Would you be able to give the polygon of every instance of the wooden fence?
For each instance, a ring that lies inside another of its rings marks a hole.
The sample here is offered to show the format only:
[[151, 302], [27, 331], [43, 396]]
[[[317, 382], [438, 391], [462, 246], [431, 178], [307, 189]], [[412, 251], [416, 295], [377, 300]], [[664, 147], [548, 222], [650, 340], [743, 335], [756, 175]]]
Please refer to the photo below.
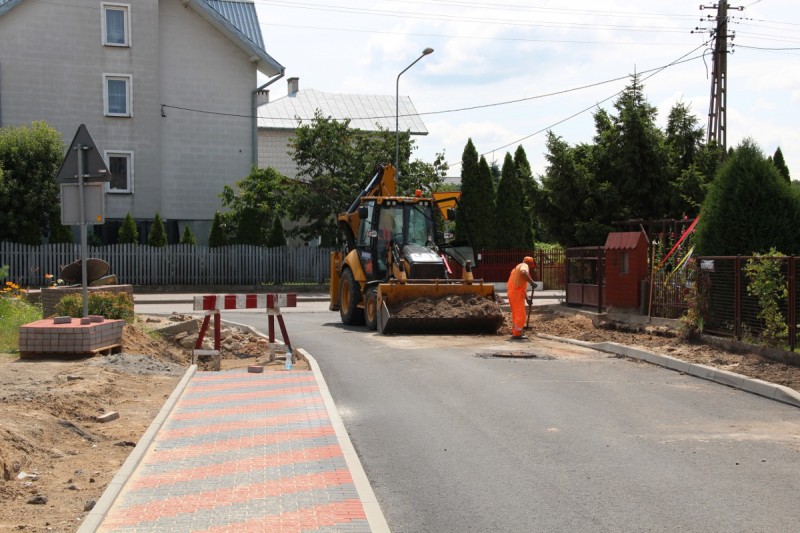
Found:
[[[89, 246], [85, 257], [105, 260], [110, 266], [110, 274], [116, 275], [119, 283], [137, 285], [246, 285], [294, 283], [325, 283], [330, 277], [330, 249], [313, 247], [280, 247], [268, 248], [239, 245], [213, 248], [193, 245], [171, 245], [161, 248], [144, 245], [123, 244], [96, 247]], [[58, 278], [63, 267], [80, 259], [80, 246], [76, 244], [49, 244], [34, 246], [0, 242], [0, 266], [8, 265], [10, 270], [8, 279], [25, 288], [47, 286], [46, 273]]]

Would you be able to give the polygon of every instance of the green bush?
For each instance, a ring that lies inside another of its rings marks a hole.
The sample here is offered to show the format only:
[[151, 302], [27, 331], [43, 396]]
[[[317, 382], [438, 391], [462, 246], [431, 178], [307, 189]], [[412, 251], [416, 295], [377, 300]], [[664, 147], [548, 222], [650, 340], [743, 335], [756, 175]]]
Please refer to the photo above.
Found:
[[167, 239], [166, 230], [162, 219], [159, 213], [156, 213], [153, 224], [148, 235], [148, 245], [155, 247], [165, 247], [167, 244]]
[[129, 211], [126, 215], [119, 230], [117, 241], [120, 244], [139, 244], [139, 234], [137, 226]]
[[42, 315], [41, 307], [28, 303], [23, 298], [0, 295], [0, 352], [9, 352], [18, 350], [19, 338], [19, 327], [25, 324], [41, 319]]
[[189, 226], [187, 225], [180, 240], [180, 244], [185, 244], [196, 245], [196, 239]]
[[[134, 307], [132, 299], [127, 293], [95, 292], [88, 294], [88, 314], [93, 315], [99, 315], [109, 319], [121, 319], [131, 323], [134, 318]], [[83, 317], [83, 299], [81, 294], [69, 294], [62, 297], [56, 306], [57, 316]]]

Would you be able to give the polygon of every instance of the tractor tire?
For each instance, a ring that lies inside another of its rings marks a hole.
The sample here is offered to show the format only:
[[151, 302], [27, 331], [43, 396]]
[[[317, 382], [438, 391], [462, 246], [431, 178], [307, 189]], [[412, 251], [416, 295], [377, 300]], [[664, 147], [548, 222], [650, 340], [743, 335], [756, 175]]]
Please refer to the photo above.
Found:
[[375, 331], [377, 328], [378, 313], [377, 302], [377, 289], [374, 287], [368, 289], [364, 298], [364, 308], [365, 322], [368, 330]]
[[365, 323], [364, 318], [364, 309], [358, 306], [362, 299], [359, 283], [355, 281], [352, 271], [348, 268], [343, 271], [340, 284], [340, 315], [342, 323], [346, 325], [362, 325]]

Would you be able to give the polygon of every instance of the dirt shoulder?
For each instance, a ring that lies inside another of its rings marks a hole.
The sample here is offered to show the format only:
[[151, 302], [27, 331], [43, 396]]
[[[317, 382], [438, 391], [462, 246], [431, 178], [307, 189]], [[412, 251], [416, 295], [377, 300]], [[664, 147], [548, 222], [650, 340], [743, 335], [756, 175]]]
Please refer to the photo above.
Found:
[[[168, 324], [166, 318], [140, 317], [138, 323], [124, 328], [122, 353], [71, 360], [18, 359], [16, 355], [0, 354], [0, 510], [0, 531], [74, 532], [105, 490], [189, 367], [191, 349], [179, 344], [188, 336], [161, 338], [149, 331]], [[259, 336], [225, 328], [224, 334], [230, 348], [223, 351], [222, 368], [227, 369], [259, 364], [267, 371], [280, 371], [285, 367], [282, 357], [269, 364], [265, 342]], [[117, 412], [120, 418], [106, 422], [97, 421], [99, 415]], [[308, 368], [306, 361], [297, 361], [294, 368]], [[179, 317], [178, 322], [192, 317]]]
[[[125, 327], [122, 353], [75, 360], [21, 360], [10, 354], [0, 354], [0, 509], [0, 531], [31, 531], [74, 532], [96, 502], [187, 370], [196, 335], [192, 317], [176, 315], [169, 318], [139, 316], [136, 324]], [[593, 342], [614, 342], [720, 368], [800, 390], [800, 368], [769, 360], [754, 353], [731, 353], [712, 346], [685, 342], [670, 328], [652, 328], [642, 331], [620, 331], [611, 327], [597, 328], [589, 316], [550, 307], [534, 307], [531, 317], [531, 345], [537, 343], [536, 333]], [[266, 342], [261, 337], [235, 329], [224, 328], [222, 369], [241, 368], [254, 364], [263, 366], [266, 372], [282, 371], [284, 363], [281, 354], [270, 364]], [[175, 325], [179, 331], [162, 338], [151, 330]], [[497, 341], [510, 334], [510, 319], [506, 313], [504, 325], [498, 333]], [[119, 413], [119, 418], [102, 424], [96, 417], [111, 412]], [[547, 342], [548, 349], [570, 351], [569, 345]], [[306, 361], [298, 361], [294, 367], [308, 369]], [[214, 362], [204, 361], [199, 371], [206, 369]]]

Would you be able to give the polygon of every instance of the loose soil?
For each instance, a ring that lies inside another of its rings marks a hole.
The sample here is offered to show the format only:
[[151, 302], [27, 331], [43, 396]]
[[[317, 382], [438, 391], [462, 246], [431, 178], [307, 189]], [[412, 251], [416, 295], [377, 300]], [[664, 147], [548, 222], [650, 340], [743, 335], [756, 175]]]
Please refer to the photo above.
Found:
[[[139, 316], [136, 323], [124, 327], [121, 353], [69, 360], [20, 359], [14, 354], [0, 354], [0, 510], [0, 531], [74, 532], [100, 497], [189, 367], [193, 344], [191, 336], [180, 335], [163, 338], [151, 331], [169, 324], [193, 319], [187, 316], [164, 318]], [[268, 342], [257, 335], [225, 328], [221, 362], [222, 369], [242, 368], [252, 365], [264, 366], [265, 372], [284, 371], [285, 355], [279, 351], [273, 362], [269, 362]], [[118, 419], [102, 423], [96, 417], [111, 412], [119, 413]], [[295, 359], [294, 368], [309, 369], [307, 361]], [[200, 371], [213, 365], [212, 360], [198, 363]], [[209, 339], [203, 347], [211, 348]]]
[[[74, 360], [21, 360], [10, 354], [0, 355], [0, 531], [33, 531], [74, 532], [110, 482], [188, 368], [194, 339], [193, 333], [179, 333], [162, 338], [151, 330], [177, 323], [188, 323], [193, 317], [177, 315], [167, 318], [141, 316], [124, 330], [122, 353]], [[592, 342], [614, 342], [641, 348], [687, 361], [721, 368], [800, 390], [800, 368], [772, 361], [751, 353], [734, 354], [708, 345], [686, 342], [673, 329], [651, 327], [637, 331], [622, 331], [617, 323], [594, 323], [591, 317], [550, 306], [534, 307], [530, 319], [529, 346], [537, 344], [537, 333]], [[265, 339], [236, 329], [223, 331], [222, 369], [241, 368], [251, 365], [262, 365], [266, 372], [279, 372], [284, 368], [283, 354], [270, 363]], [[507, 313], [497, 336], [480, 337], [499, 340], [510, 335], [510, 318]], [[119, 412], [120, 418], [103, 424], [96, 417], [108, 412]], [[200, 363], [200, 371], [214, 366], [213, 360]], [[295, 368], [308, 369], [307, 361], [295, 361]], [[561, 344], [563, 350], [567, 354], [570, 345]]]

